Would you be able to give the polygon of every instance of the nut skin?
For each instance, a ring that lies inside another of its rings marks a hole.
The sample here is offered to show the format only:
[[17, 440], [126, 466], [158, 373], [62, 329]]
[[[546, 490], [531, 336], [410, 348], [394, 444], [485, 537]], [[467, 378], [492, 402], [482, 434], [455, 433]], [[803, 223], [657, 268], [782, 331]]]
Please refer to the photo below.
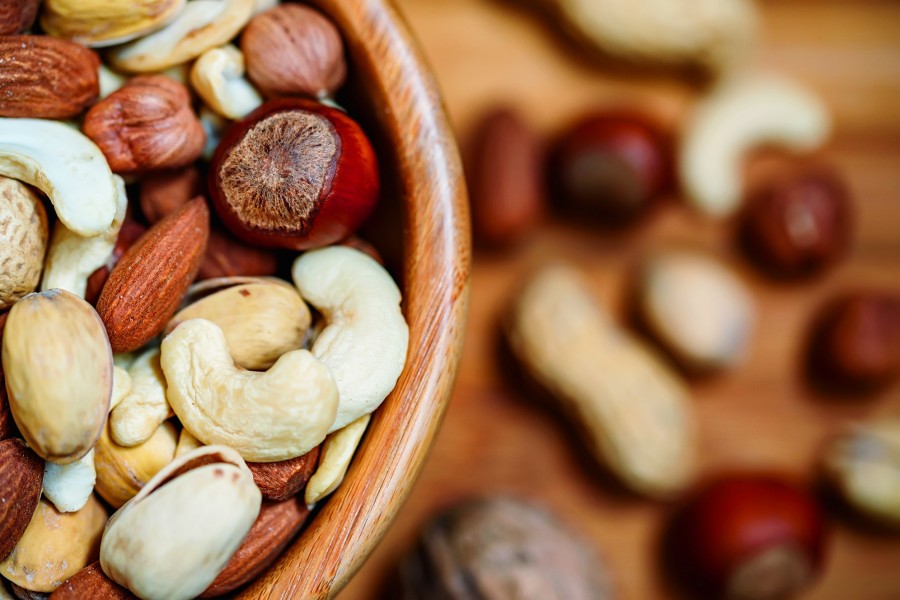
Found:
[[279, 247], [296, 250], [315, 248], [331, 244], [349, 236], [368, 218], [377, 203], [380, 187], [377, 160], [371, 144], [358, 124], [341, 111], [307, 100], [291, 98], [269, 101], [227, 131], [213, 157], [209, 187], [218, 214], [229, 229], [245, 242], [266, 247]]
[[198, 168], [194, 164], [179, 169], [157, 172], [143, 178], [140, 184], [139, 202], [143, 215], [150, 224], [154, 224], [178, 208], [197, 196], [205, 194], [205, 183]]
[[106, 264], [98, 269], [88, 278], [85, 299], [92, 304], [96, 304], [102, 290], [112, 270], [118, 263], [124, 253], [147, 231], [146, 227], [127, 216], [119, 232], [112, 254]]
[[141, 347], [159, 334], [176, 311], [183, 297], [196, 276], [206, 249], [209, 232], [209, 211], [203, 198], [196, 198], [152, 227], [125, 253], [110, 275], [97, 303], [97, 311], [104, 323], [114, 352], [131, 352]]
[[287, 500], [301, 491], [306, 485], [316, 468], [318, 462], [321, 446], [317, 446], [306, 454], [292, 459], [270, 463], [246, 463], [253, 475], [254, 481], [266, 500], [277, 501]]
[[778, 476], [767, 474], [739, 474], [719, 477], [700, 489], [676, 516], [667, 533], [668, 559], [686, 587], [694, 589], [702, 596], [748, 600], [771, 600], [790, 597], [811, 581], [822, 567], [828, 535], [823, 511], [810, 493]]
[[850, 243], [853, 217], [849, 194], [845, 185], [835, 171], [820, 170], [805, 173], [778, 181], [758, 191], [750, 200], [742, 215], [739, 227], [740, 242], [748, 257], [770, 275], [781, 278], [796, 278], [818, 273], [844, 255]]
[[114, 172], [120, 174], [142, 174], [150, 171], [179, 168], [190, 164], [200, 157], [205, 142], [206, 134], [191, 106], [190, 95], [184, 85], [166, 76], [151, 75], [136, 77], [98, 103], [86, 114], [83, 127], [84, 133], [99, 146]]
[[471, 142], [468, 168], [473, 227], [476, 240], [483, 245], [497, 248], [511, 245], [522, 240], [535, 229], [543, 214], [546, 200], [542, 172], [543, 150], [541, 142], [518, 113], [509, 108], [500, 107], [489, 112], [482, 119]]
[[44, 467], [44, 461], [21, 440], [13, 438], [0, 441], [0, 496], [3, 500], [0, 504], [0, 560], [9, 555], [25, 531], [40, 500]]
[[888, 384], [900, 374], [900, 292], [874, 289], [848, 293], [835, 299], [824, 307], [815, 320], [810, 338], [807, 366], [813, 381], [832, 391], [845, 392], [868, 392]]
[[128, 589], [119, 585], [103, 573], [98, 560], [84, 568], [76, 574], [68, 579], [50, 595], [50, 600], [82, 600], [86, 598], [92, 598], [106, 600], [138, 600]]
[[608, 226], [624, 226], [634, 222], [647, 213], [671, 184], [673, 171], [671, 142], [660, 126], [648, 116], [634, 112], [606, 111], [588, 115], [577, 122], [562, 134], [554, 145], [549, 162], [549, 183], [553, 193], [563, 209], [577, 216], [586, 216]]
[[0, 97], [0, 116], [54, 119], [67, 119], [77, 116], [94, 103], [99, 96], [99, 59], [94, 52], [76, 43], [47, 36], [27, 35], [2, 35], [0, 39], [0, 55], [3, 67], [0, 71], [0, 87], [4, 92]]
[[249, 78], [267, 97], [300, 95], [321, 98], [331, 96], [344, 82], [347, 70], [344, 56], [342, 39], [336, 27], [324, 15], [309, 7], [297, 4], [282, 4], [260, 14], [252, 19], [243, 32], [241, 39], [241, 48], [244, 54]]
[[0, 35], [4, 35], [15, 34], [28, 29], [34, 23], [37, 13], [40, 0], [8, 0], [0, 4]]

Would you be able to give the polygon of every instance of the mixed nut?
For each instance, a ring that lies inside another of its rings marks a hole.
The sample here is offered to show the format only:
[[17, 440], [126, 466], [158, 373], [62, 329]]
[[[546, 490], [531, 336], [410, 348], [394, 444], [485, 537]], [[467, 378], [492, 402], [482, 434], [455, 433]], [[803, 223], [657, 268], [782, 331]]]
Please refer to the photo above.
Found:
[[399, 288], [379, 261], [347, 241], [374, 210], [380, 191], [378, 160], [363, 128], [332, 100], [348, 75], [341, 34], [326, 16], [306, 5], [248, 0], [156, 0], [128, 4], [74, 0], [4, 3], [0, 11], [0, 214], [5, 230], [0, 240], [3, 392], [0, 396], [0, 575], [27, 595], [52, 593], [54, 597], [188, 598], [223, 595], [260, 576], [302, 528], [314, 506], [339, 487], [373, 413], [394, 387], [407, 359], [408, 333]]

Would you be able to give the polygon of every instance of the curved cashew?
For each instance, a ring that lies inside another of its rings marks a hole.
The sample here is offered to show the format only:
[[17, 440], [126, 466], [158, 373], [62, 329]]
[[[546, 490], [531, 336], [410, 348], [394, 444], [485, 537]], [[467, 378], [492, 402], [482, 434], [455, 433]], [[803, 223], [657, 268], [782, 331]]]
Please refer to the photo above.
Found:
[[293, 265], [292, 276], [301, 296], [324, 315], [327, 324], [312, 346], [311, 352], [328, 367], [340, 390], [340, 402], [336, 419], [329, 432], [338, 430], [364, 415], [373, 412], [393, 389], [406, 361], [408, 342], [408, 328], [400, 309], [401, 293], [385, 269], [369, 256], [349, 247], [333, 246], [304, 253]]
[[255, 0], [190, 0], [174, 21], [162, 29], [140, 39], [112, 50], [107, 56], [114, 67], [126, 72], [144, 73], [164, 70], [172, 66], [187, 62], [199, 56], [208, 49], [225, 44], [235, 37], [251, 18]]
[[231, 44], [206, 51], [194, 64], [190, 76], [192, 86], [205, 103], [219, 114], [231, 120], [241, 119], [261, 105], [263, 101], [259, 93], [245, 77], [245, 69], [243, 53]]
[[43, 494], [61, 513], [76, 512], [86, 505], [93, 491], [96, 480], [96, 473], [94, 463], [94, 449], [91, 449], [85, 456], [74, 462], [62, 466], [46, 460], [43, 481]]
[[736, 208], [742, 196], [741, 162], [744, 155], [751, 149], [764, 143], [777, 145], [796, 151], [810, 150], [823, 143], [830, 130], [829, 115], [824, 104], [810, 92], [784, 78], [757, 74], [725, 83], [697, 106], [680, 143], [680, 178], [690, 200], [701, 211], [713, 216], [726, 216]]
[[118, 192], [113, 175], [102, 152], [91, 140], [75, 129], [60, 122], [38, 119], [0, 118], [0, 174], [32, 185], [43, 191], [50, 199], [59, 218], [67, 228], [80, 235], [87, 237], [101, 234], [109, 229], [116, 215]]
[[85, 297], [88, 279], [95, 270], [105, 265], [111, 258], [126, 212], [128, 204], [124, 180], [117, 175], [113, 175], [117, 189], [117, 205], [114, 219], [107, 231], [100, 235], [91, 237], [84, 237], [73, 232], [61, 222], [57, 222], [54, 229], [45, 265], [41, 286], [42, 291], [57, 288], [66, 290], [82, 298]]
[[119, 365], [116, 358], [123, 355], [114, 355], [113, 380], [113, 384], [110, 403], [110, 413], [130, 393], [133, 385], [131, 378], [125, 367]]
[[166, 399], [166, 382], [160, 366], [160, 349], [154, 348], [141, 353], [127, 369], [132, 383], [131, 390], [110, 414], [110, 430], [113, 440], [121, 446], [132, 447], [143, 443], [149, 439], [166, 419], [173, 415]]
[[318, 467], [305, 488], [305, 501], [307, 505], [311, 506], [337, 489], [342, 482], [351, 461], [371, 418], [371, 414], [367, 414], [339, 430], [329, 435], [323, 444]]
[[228, 351], [224, 334], [218, 326], [203, 319], [192, 319], [181, 324], [163, 340], [161, 362], [168, 385], [168, 400], [185, 428], [206, 444], [222, 444], [236, 449], [246, 461], [273, 462], [303, 455], [324, 440], [335, 417], [338, 400], [337, 388], [327, 367], [305, 350], [294, 350], [282, 355], [267, 372], [244, 371], [235, 367]]

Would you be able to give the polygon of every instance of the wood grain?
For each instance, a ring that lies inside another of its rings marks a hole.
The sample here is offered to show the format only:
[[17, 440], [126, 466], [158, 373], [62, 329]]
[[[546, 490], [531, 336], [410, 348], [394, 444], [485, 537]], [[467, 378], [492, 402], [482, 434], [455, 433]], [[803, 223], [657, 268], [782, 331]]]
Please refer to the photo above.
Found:
[[406, 317], [410, 327], [409, 359], [395, 389], [375, 415], [341, 487], [315, 515], [309, 527], [273, 567], [239, 597], [244, 598], [323, 598], [336, 594], [380, 540], [404, 502], [424, 462], [450, 396], [459, 361], [469, 285], [470, 249], [467, 202], [458, 153], [429, 70], [425, 67], [403, 21], [392, 6], [380, 0], [314, 0], [314, 4], [330, 16], [342, 31], [357, 80], [350, 85], [364, 92], [368, 99], [367, 112], [374, 116], [375, 137], [382, 138], [381, 160], [388, 190], [396, 190], [404, 208], [403, 245], [403, 287]]
[[[377, 599], [399, 556], [409, 549], [419, 527], [436, 511], [463, 498], [488, 493], [510, 493], [542, 501], [590, 539], [610, 564], [623, 599], [650, 600], [674, 597], [657, 557], [658, 537], [672, 508], [616, 494], [582, 458], [563, 424], [522, 395], [501, 372], [495, 349], [496, 325], [525, 270], [554, 256], [572, 260], [589, 274], [599, 299], [621, 316], [630, 268], [645, 251], [667, 242], [688, 239], [717, 252], [735, 266], [751, 287], [761, 317], [750, 355], [740, 370], [693, 385], [702, 432], [703, 475], [731, 468], [772, 468], [811, 482], [818, 451], [828, 436], [847, 420], [900, 413], [900, 386], [863, 401], [827, 401], [809, 390], [799, 372], [799, 355], [811, 314], [826, 299], [848, 286], [875, 285], [900, 290], [900, 111], [896, 109], [900, 87], [900, 3], [887, 0], [761, 0], [765, 40], [757, 62], [800, 78], [824, 97], [835, 118], [836, 136], [816, 160], [834, 164], [846, 175], [858, 209], [855, 244], [850, 257], [820, 279], [804, 285], [774, 285], [747, 266], [733, 246], [732, 226], [699, 221], [675, 199], [646, 226], [628, 235], [613, 235], [561, 222], [548, 222], [529, 243], [508, 256], [478, 254], [473, 270], [471, 307], [459, 380], [443, 426], [420, 479], [388, 535], [339, 598], [343, 600]], [[589, 107], [622, 103], [646, 106], [674, 125], [693, 101], [695, 90], [676, 80], [601, 71], [571, 55], [538, 21], [495, 0], [398, 0], [434, 67], [456, 129], [463, 138], [483, 111], [498, 102], [512, 103], [549, 137]], [[859, 527], [841, 512], [833, 512], [833, 535], [826, 572], [805, 597], [814, 600], [895, 600], [900, 597], [900, 536], [878, 535]]]

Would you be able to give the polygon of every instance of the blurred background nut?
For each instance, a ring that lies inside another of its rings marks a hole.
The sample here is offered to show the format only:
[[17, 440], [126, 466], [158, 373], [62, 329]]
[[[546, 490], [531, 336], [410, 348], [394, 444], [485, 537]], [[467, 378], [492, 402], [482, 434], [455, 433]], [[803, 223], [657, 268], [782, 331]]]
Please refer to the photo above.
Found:
[[851, 237], [852, 213], [847, 187], [835, 171], [821, 170], [803, 173], [778, 181], [758, 191], [749, 201], [740, 221], [741, 242], [750, 258], [769, 273], [783, 277], [797, 277], [815, 273], [830, 265], [845, 254]]
[[122, 43], [149, 33], [161, 27], [178, 15], [185, 5], [185, 0], [128, 0], [116, 2], [101, 0], [44, 0], [40, 23], [45, 32], [54, 37], [70, 39], [84, 45], [98, 47]]
[[518, 113], [510, 108], [499, 107], [483, 116], [474, 133], [469, 152], [467, 169], [473, 227], [476, 241], [486, 246], [501, 247], [523, 241], [536, 227], [544, 211], [546, 200], [543, 182], [542, 145], [537, 136]]
[[572, 532], [552, 514], [537, 505], [514, 499], [501, 497], [473, 500], [457, 505], [434, 517], [424, 530], [414, 550], [401, 561], [390, 597], [406, 600], [450, 599], [459, 600], [506, 600], [512, 598], [524, 600], [607, 600], [615, 597], [605, 567], [591, 547]]
[[83, 132], [100, 147], [114, 172], [122, 174], [138, 174], [155, 170], [170, 169], [187, 166], [199, 157], [205, 141], [205, 134], [191, 106], [189, 93], [183, 85], [165, 76], [144, 76], [131, 79], [127, 84], [94, 106], [85, 116]]
[[329, 97], [343, 84], [346, 74], [343, 44], [340, 34], [331, 21], [315, 9], [299, 4], [292, 3], [279, 5], [254, 17], [247, 26], [241, 37], [241, 47], [246, 59], [249, 79], [268, 97], [291, 95], [301, 95], [319, 98]]
[[46, 211], [40, 198], [26, 185], [16, 180], [0, 176], [0, 226], [4, 232], [3, 238], [0, 244], [0, 264], [5, 265], [0, 274], [0, 308], [7, 308], [27, 294], [35, 290], [39, 283], [48, 241], [48, 224]]
[[755, 304], [744, 283], [725, 265], [697, 251], [682, 249], [671, 249], [658, 252], [649, 257], [642, 266], [637, 289], [637, 306], [643, 324], [661, 345], [676, 358], [678, 362], [691, 371], [705, 371], [733, 366], [745, 356], [756, 321]]
[[13, 549], [24, 533], [40, 500], [44, 465], [43, 461], [19, 439], [8, 439], [0, 441], [0, 509], [0, 559], [5, 558]]
[[108, 423], [97, 442], [94, 459], [97, 475], [96, 490], [104, 500], [117, 509], [139, 492], [142, 488], [153, 476], [174, 459], [176, 446], [177, 434], [175, 426], [170, 422], [164, 422], [147, 441], [132, 447], [120, 446], [111, 437]]
[[589, 217], [611, 226], [626, 225], [635, 221], [648, 212], [664, 192], [669, 189], [672, 178], [672, 153], [671, 142], [650, 116], [621, 110], [596, 112], [582, 118], [567, 129], [556, 142], [549, 161], [549, 179], [554, 199], [562, 208], [579, 217]]
[[78, 44], [45, 36], [29, 35], [0, 35], [0, 58], [2, 66], [0, 70], [0, 89], [4, 90], [0, 98], [0, 116], [57, 119], [65, 119], [77, 116], [96, 101], [99, 95], [98, 69], [100, 62], [96, 54]]
[[850, 506], [874, 521], [895, 528], [900, 528], [900, 420], [895, 418], [878, 420], [850, 426], [831, 440], [825, 451], [823, 463], [825, 473], [831, 483], [840, 493]]
[[192, 199], [205, 193], [205, 183], [198, 168], [194, 163], [182, 168], [151, 173], [142, 178], [139, 185], [139, 203], [142, 213], [151, 226]]
[[31, 27], [37, 15], [40, 0], [8, 0], [0, 4], [0, 35], [5, 35], [18, 33], [26, 30]]
[[173, 415], [166, 399], [166, 382], [160, 366], [160, 349], [152, 346], [139, 354], [127, 368], [131, 385], [130, 389], [116, 406], [111, 410], [108, 421], [110, 434], [116, 443], [126, 447], [132, 447], [142, 444], [151, 438], [166, 419]]

